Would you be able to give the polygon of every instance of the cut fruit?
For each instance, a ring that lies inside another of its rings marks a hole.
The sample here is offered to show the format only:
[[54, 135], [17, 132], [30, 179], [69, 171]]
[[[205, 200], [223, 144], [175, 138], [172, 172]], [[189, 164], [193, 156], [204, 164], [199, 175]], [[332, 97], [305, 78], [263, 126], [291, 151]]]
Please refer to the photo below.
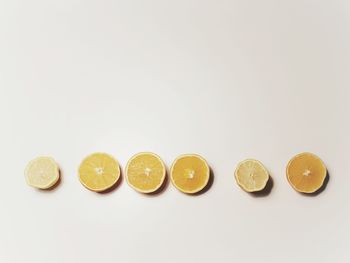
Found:
[[166, 175], [166, 169], [164, 164], [160, 157], [152, 153], [147, 152], [143, 153], [140, 153], [132, 157], [129, 161], [126, 168], [126, 175], [127, 183], [134, 189], [139, 192], [144, 193], [150, 193], [154, 192], [159, 189], [162, 185], [165, 179]]
[[31, 161], [30, 161], [25, 170], [25, 176], [27, 184], [33, 187], [40, 189], [46, 189], [50, 188], [56, 184], [60, 177], [59, 168], [57, 164], [52, 157], [39, 157]]
[[322, 160], [317, 156], [311, 153], [301, 153], [292, 158], [289, 162], [286, 170], [287, 178], [290, 184], [296, 191], [304, 193], [313, 193], [321, 188], [327, 175], [327, 169]]
[[257, 160], [252, 159], [248, 159], [239, 163], [235, 171], [235, 178], [237, 183], [241, 188], [247, 192], [255, 192], [263, 190], [266, 186], [269, 179], [269, 174], [267, 170], [261, 162]]
[[116, 184], [120, 176], [120, 170], [119, 163], [110, 155], [103, 153], [94, 153], [84, 159], [80, 165], [79, 170], [79, 178], [81, 183], [88, 189], [92, 191], [99, 192], [105, 191], [110, 188], [115, 184]]
[[194, 154], [180, 155], [174, 162], [171, 168], [171, 180], [173, 185], [179, 190], [185, 193], [191, 194], [196, 193], [202, 190], [208, 183], [210, 176], [210, 169], [205, 159], [198, 155]]

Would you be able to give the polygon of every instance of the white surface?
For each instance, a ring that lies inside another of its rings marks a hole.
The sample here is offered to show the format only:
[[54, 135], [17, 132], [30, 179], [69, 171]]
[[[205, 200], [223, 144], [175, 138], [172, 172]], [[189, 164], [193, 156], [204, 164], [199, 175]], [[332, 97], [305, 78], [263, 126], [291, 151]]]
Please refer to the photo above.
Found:
[[[0, 262], [119, 262], [124, 263], [147, 262], [350, 262], [350, 177], [349, 146], [350, 76], [350, 1], [192, 1], [43, 1], [3, 1], [0, 5], [0, 107], [1, 126]], [[94, 151], [103, 151], [113, 154], [124, 167], [131, 155], [144, 150], [152, 151], [160, 155], [169, 167], [176, 155], [190, 152], [199, 153], [207, 159], [215, 173], [215, 180], [211, 189], [203, 195], [192, 197], [179, 193], [171, 184], [161, 195], [149, 197], [136, 193], [124, 181], [115, 191], [105, 195], [94, 194], [81, 186], [77, 178], [77, 168], [82, 158]], [[302, 151], [311, 151], [319, 155], [328, 166], [331, 177], [327, 189], [316, 197], [306, 197], [295, 192], [285, 180], [285, 167], [290, 157]], [[269, 196], [256, 198], [240, 190], [233, 181], [233, 172], [237, 162], [248, 157], [258, 158], [268, 167], [274, 180], [274, 188]], [[61, 166], [63, 177], [61, 184], [53, 192], [38, 192], [26, 186], [22, 172], [27, 162], [39, 155], [52, 155]]]

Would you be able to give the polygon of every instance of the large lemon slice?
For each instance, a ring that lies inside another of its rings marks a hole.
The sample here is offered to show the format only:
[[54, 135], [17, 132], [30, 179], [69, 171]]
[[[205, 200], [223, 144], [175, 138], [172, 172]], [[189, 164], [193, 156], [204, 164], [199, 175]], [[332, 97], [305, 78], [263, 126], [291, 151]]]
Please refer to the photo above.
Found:
[[174, 186], [179, 190], [185, 193], [191, 194], [196, 193], [202, 190], [208, 183], [210, 176], [210, 169], [205, 159], [198, 155], [194, 154], [185, 154], [187, 155], [182, 155], [177, 158], [172, 165], [170, 175], [171, 173], [171, 181]]
[[120, 176], [120, 169], [119, 164], [111, 155], [104, 153], [94, 153], [85, 158], [80, 165], [79, 170], [79, 178], [81, 183], [87, 188], [92, 191], [99, 192], [105, 191], [110, 188], [115, 184], [116, 184]]
[[55, 185], [59, 179], [60, 175], [58, 166], [54, 159], [50, 157], [39, 157], [31, 161], [30, 161], [25, 170], [25, 177], [27, 184], [33, 187], [41, 189], [47, 189]]
[[164, 164], [160, 157], [153, 153], [146, 152], [137, 154], [130, 159], [127, 164], [126, 169], [126, 175], [127, 183], [134, 189], [139, 192], [144, 193], [150, 193], [154, 192], [159, 189], [162, 185], [165, 179], [166, 175], [166, 169]]
[[235, 171], [235, 178], [239, 186], [244, 190], [248, 192], [255, 192], [263, 190], [266, 186], [269, 179], [269, 174], [267, 170], [260, 161], [252, 159], [248, 159], [239, 163]]
[[287, 166], [286, 172], [288, 181], [295, 190], [299, 192], [306, 193], [312, 193], [316, 191], [321, 188], [327, 175], [327, 169], [322, 160], [317, 156], [311, 153], [301, 153], [292, 158], [289, 162]]

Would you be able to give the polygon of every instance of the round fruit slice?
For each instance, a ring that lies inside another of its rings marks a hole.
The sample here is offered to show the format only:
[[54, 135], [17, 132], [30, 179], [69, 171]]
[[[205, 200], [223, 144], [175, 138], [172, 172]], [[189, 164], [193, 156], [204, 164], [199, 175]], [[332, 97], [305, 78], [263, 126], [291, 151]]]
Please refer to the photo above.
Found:
[[25, 170], [25, 176], [27, 184], [33, 187], [40, 189], [46, 189], [50, 188], [56, 184], [60, 177], [59, 168], [57, 164], [52, 157], [39, 157], [31, 161], [30, 161]]
[[255, 192], [263, 190], [266, 186], [269, 179], [269, 174], [267, 170], [260, 161], [252, 159], [248, 159], [239, 163], [235, 171], [235, 178], [238, 184], [241, 188], [247, 192]]
[[111, 156], [107, 154], [103, 153], [94, 153], [85, 158], [80, 165], [79, 170], [79, 178], [81, 183], [87, 188], [92, 191], [99, 192], [105, 191], [110, 188], [115, 184], [116, 184], [120, 176], [120, 170], [119, 163]]
[[132, 157], [127, 164], [126, 171], [126, 175], [127, 183], [134, 189], [139, 192], [144, 193], [150, 193], [154, 192], [159, 189], [162, 185], [165, 179], [166, 175], [166, 169], [164, 164], [160, 157], [152, 153], [147, 152], [143, 153], [140, 153]]
[[205, 159], [198, 155], [192, 154], [188, 154], [179, 156], [174, 162], [171, 168], [171, 180], [173, 185], [179, 190], [185, 193], [191, 194], [196, 193], [202, 190], [208, 183], [210, 176], [210, 169]]
[[287, 178], [290, 184], [296, 191], [304, 193], [313, 193], [321, 188], [327, 175], [327, 169], [322, 160], [317, 156], [311, 153], [301, 153], [292, 158], [289, 162], [286, 170]]

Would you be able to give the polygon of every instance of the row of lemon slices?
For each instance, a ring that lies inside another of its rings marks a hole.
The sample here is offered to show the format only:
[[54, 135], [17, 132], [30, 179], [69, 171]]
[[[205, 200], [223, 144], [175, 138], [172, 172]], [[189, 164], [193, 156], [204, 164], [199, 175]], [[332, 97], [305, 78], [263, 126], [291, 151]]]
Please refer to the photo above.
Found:
[[[151, 193], [155, 192], [161, 188], [165, 181], [167, 172], [164, 163], [158, 155], [148, 152], [144, 152], [134, 155], [128, 162], [125, 171], [125, 177], [128, 184], [137, 191], [143, 193]], [[95, 153], [86, 157], [79, 166], [79, 178], [81, 183], [88, 189], [97, 192], [102, 192], [107, 190], [115, 185], [121, 177], [120, 167], [118, 161], [110, 155], [105, 153]], [[170, 178], [173, 185], [182, 192], [189, 194], [197, 193], [203, 190], [207, 185], [211, 176], [211, 172], [208, 164], [204, 158], [195, 154], [186, 154], [178, 157], [171, 166], [170, 173]], [[300, 192], [307, 193], [312, 193], [321, 188], [327, 175], [327, 171], [326, 167], [321, 159], [312, 153], [301, 153], [292, 158], [288, 164], [286, 169], [287, 179], [294, 189]], [[50, 157], [38, 157], [30, 162], [26, 168], [25, 173], [25, 177], [28, 184], [33, 187], [41, 189], [50, 189], [58, 182], [60, 175], [59, 168], [56, 162]], [[239, 163], [235, 171], [235, 178], [238, 185], [244, 190], [248, 192], [255, 192], [262, 191], [266, 186], [270, 177], [268, 171], [260, 161], [252, 159], [248, 159]]]

